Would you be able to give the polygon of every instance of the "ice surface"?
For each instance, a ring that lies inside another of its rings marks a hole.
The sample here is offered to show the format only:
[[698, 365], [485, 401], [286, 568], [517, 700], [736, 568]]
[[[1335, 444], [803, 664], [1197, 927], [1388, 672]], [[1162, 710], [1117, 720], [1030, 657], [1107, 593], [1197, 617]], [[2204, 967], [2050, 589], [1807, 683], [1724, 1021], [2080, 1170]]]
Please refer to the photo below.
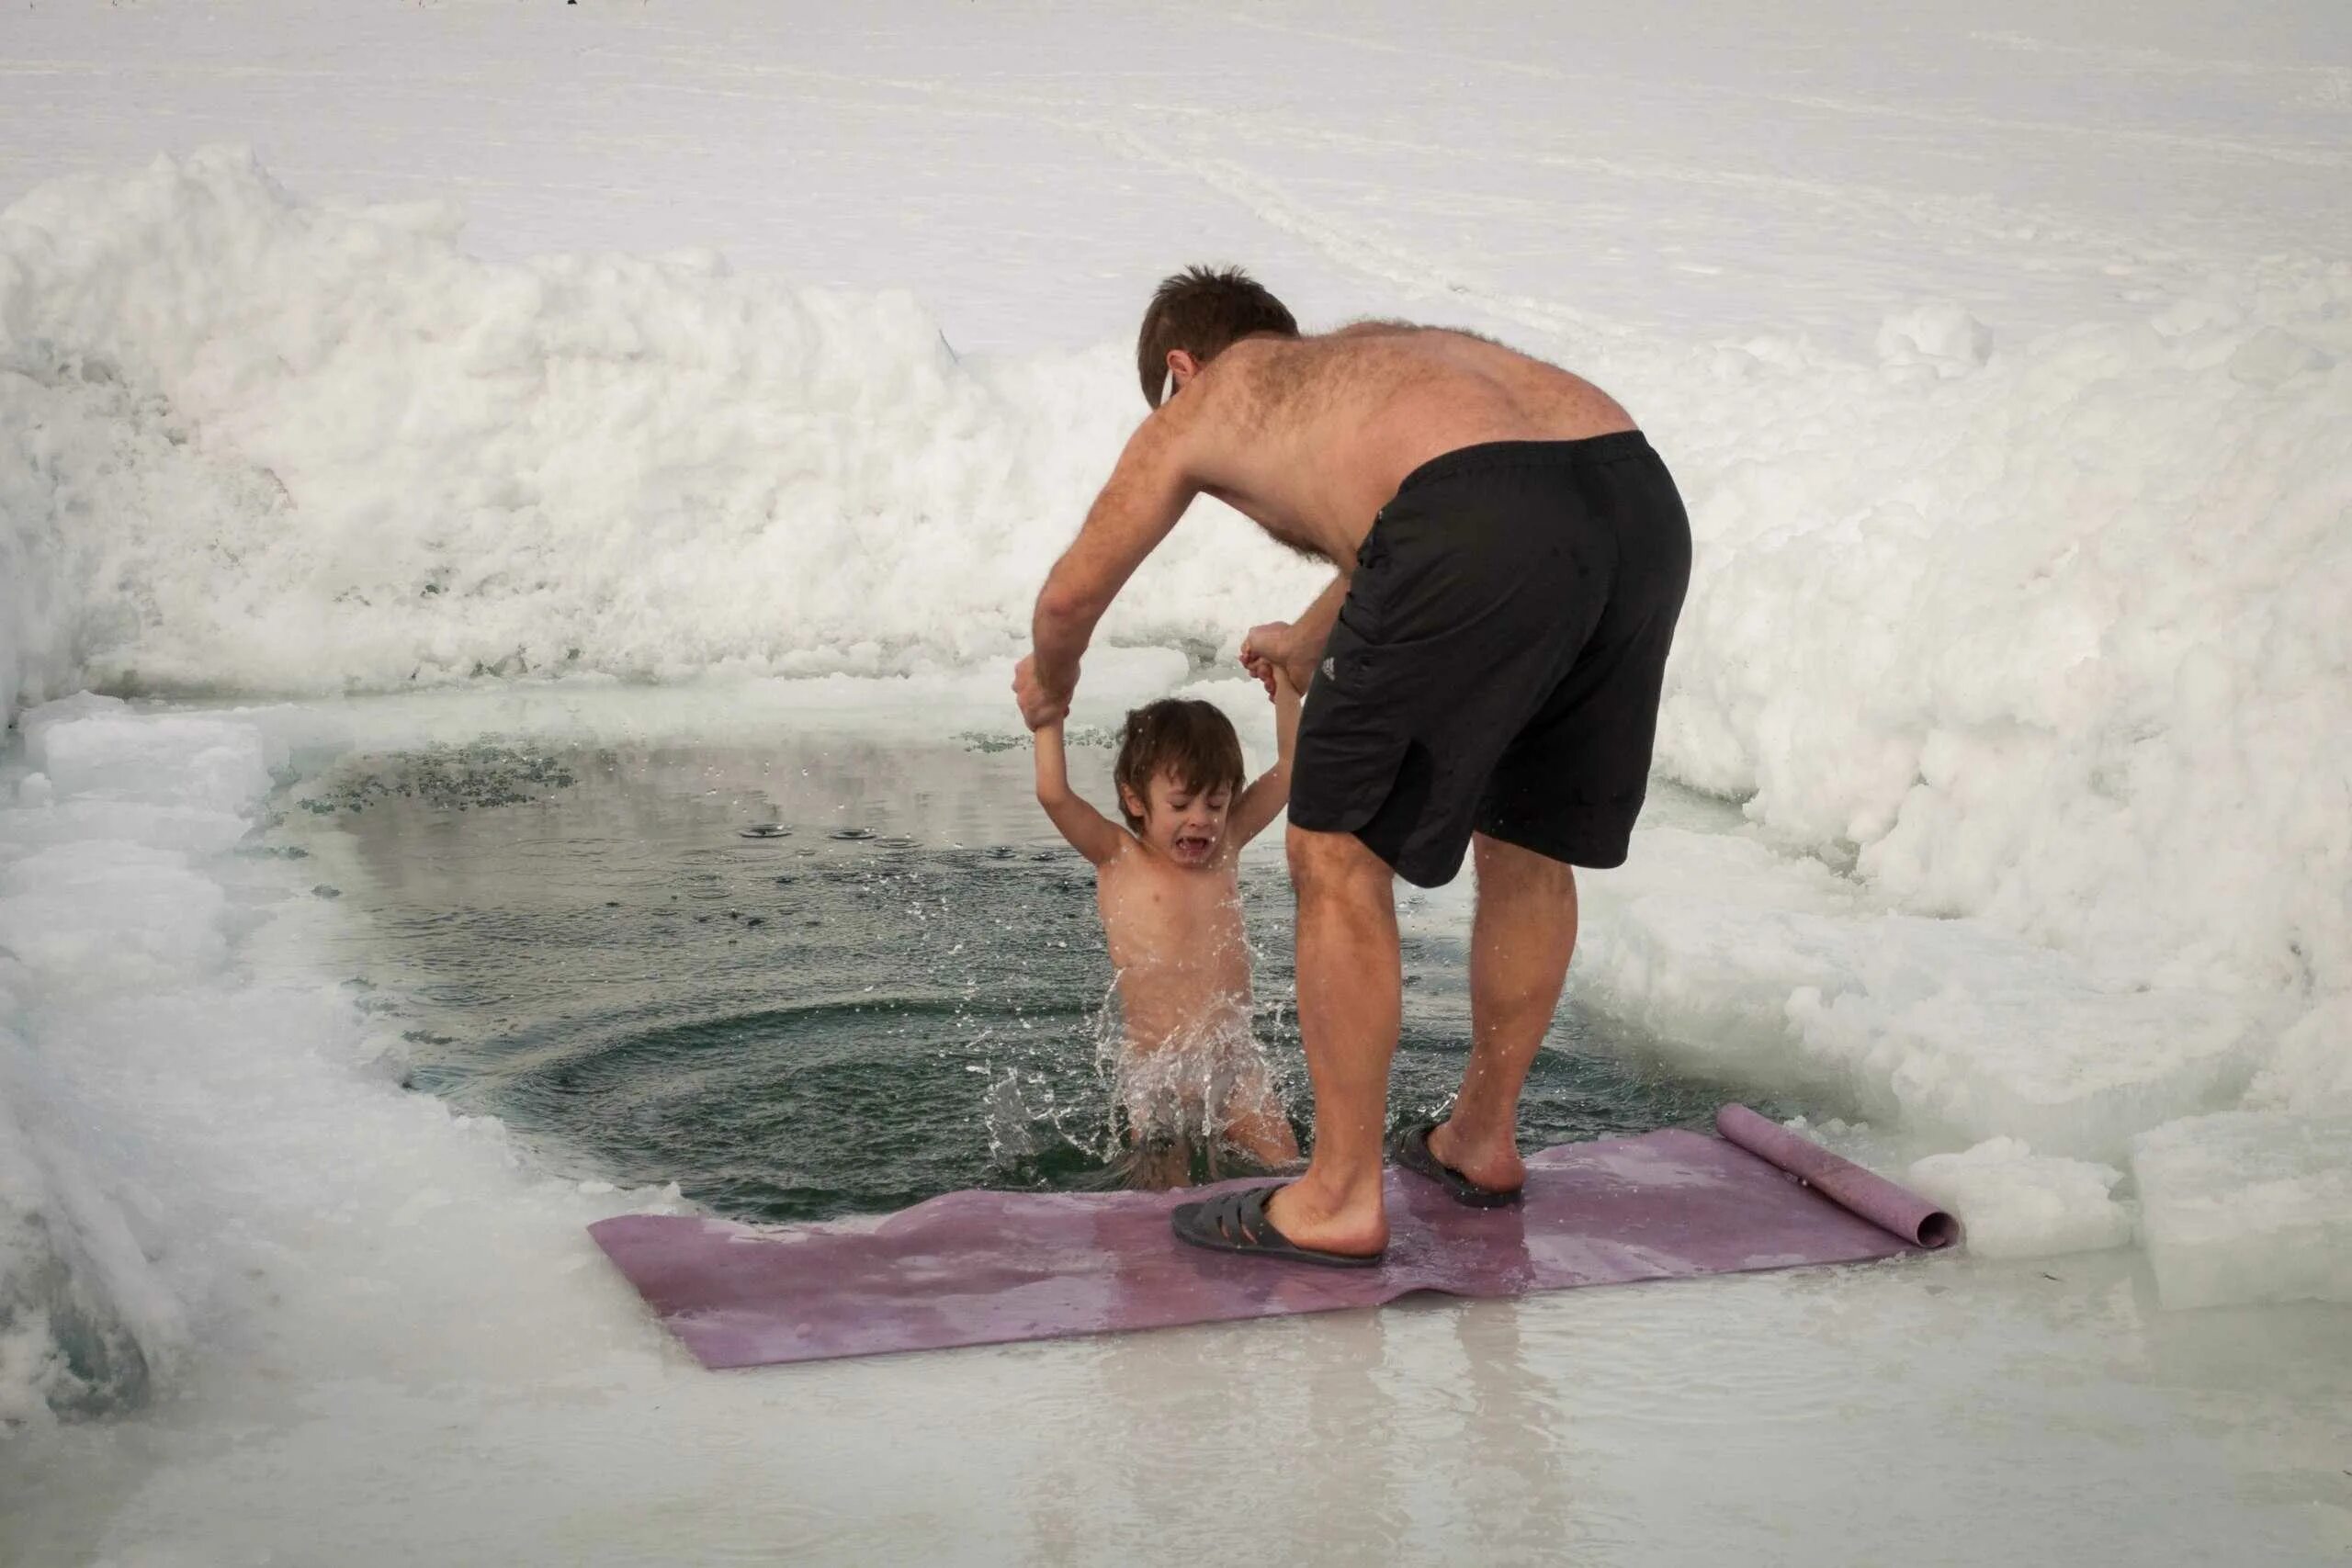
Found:
[[[2076, 1262], [2055, 1291], [2040, 1275], [1829, 1278], [1699, 1301], [1483, 1318], [1410, 1311], [1372, 1330], [1352, 1320], [1242, 1347], [1258, 1377], [1202, 1380], [1202, 1357], [1234, 1353], [1182, 1336], [897, 1362], [794, 1382], [707, 1378], [671, 1348], [595, 1258], [580, 1227], [605, 1213], [663, 1206], [662, 1196], [547, 1182], [517, 1157], [499, 1126], [398, 1089], [350, 996], [311, 979], [340, 908], [301, 896], [307, 878], [281, 862], [187, 851], [174, 866], [126, 839], [62, 842], [56, 818], [90, 800], [0, 814], [0, 840], [37, 821], [41, 886], [184, 874], [247, 909], [224, 964], [77, 988], [0, 959], [0, 1009], [28, 1029], [0, 1059], [0, 1403], [18, 1426], [45, 1428], [0, 1474], [0, 1537], [30, 1562], [299, 1553], [333, 1519], [347, 1562], [395, 1561], [425, 1551], [521, 1560], [578, 1535], [585, 1562], [675, 1552], [682, 1539], [844, 1561], [900, 1553], [1003, 1562], [1050, 1556], [1071, 1529], [1148, 1551], [1222, 1539], [1169, 1499], [1243, 1438], [1268, 1447], [1268, 1475], [1338, 1474], [1366, 1490], [1298, 1517], [1291, 1545], [1417, 1554], [1469, 1496], [1495, 1505], [1453, 1525], [1505, 1557], [1541, 1552], [1570, 1520], [1639, 1545], [1618, 1560], [1674, 1562], [1756, 1511], [1819, 1495], [1838, 1532], [1792, 1524], [1801, 1558], [1910, 1539], [1953, 1474], [1996, 1485], [2039, 1545], [2226, 1543], [2235, 1561], [2296, 1562], [2312, 1527], [2299, 1514], [2247, 1501], [2324, 1447], [2351, 1356], [2334, 1320], [2285, 1320], [2267, 1331], [2323, 1371], [2285, 1397], [2136, 1301], [2128, 1273]], [[881, 725], [990, 711], [1001, 680], [964, 679], [434, 694], [212, 717], [254, 728], [263, 750], [414, 743], [525, 720], [566, 734]], [[1939, 1480], [1862, 1523], [1819, 1491], [1822, 1443], [1900, 1447]], [[174, 1403], [135, 1452], [55, 1414], [123, 1409], [161, 1391]], [[2154, 1463], [2176, 1502], [2084, 1523], [2076, 1489], [2097, 1478], [2145, 1487]], [[2220, 1449], [2189, 1436], [2209, 1400], [2262, 1413], [2256, 1436]], [[1679, 1506], [1693, 1461], [1744, 1478], [1694, 1517]], [[1181, 682], [1182, 660], [1138, 656], [1102, 684]], [[1139, 1485], [1133, 1430], [1179, 1431]], [[163, 726], [163, 717], [98, 712], [71, 724]], [[149, 769], [169, 761], [162, 739], [123, 751]], [[1060, 1495], [1049, 1519], [1001, 1503]], [[1459, 1433], [1430, 1471], [1427, 1430]], [[220, 739], [175, 727], [191, 756]], [[1703, 874], [1705, 847], [1683, 845], [1686, 870]], [[698, 1497], [689, 1526], [664, 1504]]]
[[0, 943], [24, 965], [29, 982], [47, 987], [108, 988], [128, 982], [150, 983], [200, 976], [218, 968], [226, 958], [225, 898], [216, 883], [190, 870], [184, 853], [105, 839], [43, 849], [0, 868]]
[[1969, 1250], [1986, 1258], [2036, 1258], [2125, 1246], [2134, 1237], [2132, 1215], [2110, 1195], [2122, 1175], [2112, 1167], [2034, 1154], [2019, 1139], [1994, 1138], [1961, 1153], [1928, 1156], [1910, 1166], [1908, 1184], [1960, 1217]]
[[191, 717], [117, 718], [94, 716], [68, 724], [34, 724], [27, 734], [27, 756], [47, 774], [51, 789], [61, 795], [92, 796], [234, 812], [254, 804], [271, 785], [264, 738], [250, 726]]
[[2249, 1089], [2247, 1099], [2250, 1108], [2288, 1110], [2311, 1114], [2352, 1114], [2352, 997], [2339, 994], [2315, 1007], [2279, 1037], [2276, 1050]]
[[2180, 1308], [2308, 1299], [2352, 1303], [2352, 1116], [2308, 1117], [2276, 1111], [2239, 1111], [2176, 1121], [2141, 1135], [2132, 1145], [2132, 1168], [2140, 1190], [2143, 1236], [2165, 1306]]

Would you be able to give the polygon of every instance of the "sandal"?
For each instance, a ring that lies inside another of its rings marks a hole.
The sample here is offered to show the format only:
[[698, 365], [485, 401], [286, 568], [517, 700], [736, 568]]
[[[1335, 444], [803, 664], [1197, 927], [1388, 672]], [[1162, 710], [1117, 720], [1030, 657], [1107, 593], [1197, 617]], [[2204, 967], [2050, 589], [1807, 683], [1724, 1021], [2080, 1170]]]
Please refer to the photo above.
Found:
[[1470, 1207], [1487, 1209], [1503, 1207], [1521, 1201], [1521, 1189], [1500, 1190], [1486, 1188], [1475, 1182], [1460, 1171], [1441, 1162], [1430, 1148], [1429, 1138], [1439, 1123], [1426, 1121], [1401, 1133], [1392, 1145], [1391, 1157], [1398, 1167], [1442, 1185], [1455, 1201]]
[[1278, 1185], [1231, 1190], [1203, 1201], [1179, 1205], [1170, 1212], [1170, 1226], [1178, 1240], [1211, 1250], [1249, 1254], [1338, 1268], [1369, 1268], [1378, 1266], [1385, 1254], [1349, 1255], [1299, 1246], [1282, 1235], [1266, 1214], [1266, 1202], [1282, 1187]]

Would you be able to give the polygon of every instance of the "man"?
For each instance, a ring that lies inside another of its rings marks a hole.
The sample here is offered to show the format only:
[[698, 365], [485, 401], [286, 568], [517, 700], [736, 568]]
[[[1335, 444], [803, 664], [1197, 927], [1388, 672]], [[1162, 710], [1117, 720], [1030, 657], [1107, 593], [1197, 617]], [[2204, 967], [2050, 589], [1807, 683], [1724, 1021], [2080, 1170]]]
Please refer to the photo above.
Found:
[[1665, 660], [1689, 575], [1689, 525], [1669, 475], [1622, 406], [1578, 377], [1467, 333], [1378, 321], [1308, 337], [1277, 299], [1241, 273], [1192, 268], [1163, 282], [1145, 313], [1137, 367], [1152, 413], [1137, 430], [1035, 604], [1033, 652], [1016, 670], [1015, 694], [1033, 729], [1066, 715], [1091, 632], [1118, 591], [1201, 492], [1226, 501], [1288, 546], [1332, 562], [1340, 574], [1297, 621], [1256, 626], [1241, 656], [1263, 678], [1278, 667], [1307, 693], [1293, 772], [1287, 849], [1297, 897], [1297, 1007], [1317, 1106], [1312, 1159], [1298, 1180], [1182, 1206], [1171, 1216], [1179, 1237], [1204, 1247], [1348, 1267], [1376, 1263], [1389, 1237], [1381, 1189], [1387, 1081], [1402, 1007], [1392, 873], [1424, 887], [1450, 881], [1474, 845], [1478, 893], [1470, 964], [1473, 1052], [1449, 1119], [1400, 1138], [1398, 1161], [1479, 1207], [1513, 1201], [1526, 1175], [1516, 1146], [1517, 1098], [1559, 998], [1577, 929], [1574, 866], [1621, 864], [1645, 786]]

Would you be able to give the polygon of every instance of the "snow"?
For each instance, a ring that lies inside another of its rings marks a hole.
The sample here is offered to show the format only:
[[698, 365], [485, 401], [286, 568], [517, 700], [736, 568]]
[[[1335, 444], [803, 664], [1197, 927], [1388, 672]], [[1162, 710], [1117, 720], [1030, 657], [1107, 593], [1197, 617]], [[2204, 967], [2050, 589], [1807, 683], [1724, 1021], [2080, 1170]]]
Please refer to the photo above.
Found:
[[194, 976], [220, 967], [226, 961], [225, 905], [218, 886], [189, 870], [185, 854], [102, 838], [94, 844], [65, 844], [40, 850], [0, 870], [0, 941], [24, 966], [28, 983], [47, 988], [84, 986], [107, 989], [127, 981], [156, 981]]
[[1868, 1114], [1966, 1144], [2011, 1134], [2052, 1154], [2118, 1161], [2131, 1135], [2156, 1122], [2234, 1100], [2271, 1047], [2269, 999], [2176, 986], [2117, 983], [2072, 955], [2033, 944], [1978, 918], [1928, 919], [1889, 909], [1886, 895], [1736, 835], [1659, 827], [1639, 830], [1626, 867], [1581, 878], [1586, 931], [1570, 983], [1589, 999], [1650, 1031], [1668, 1061], [1734, 1082], [1824, 1091]]
[[[955, 359], [932, 316], [907, 296], [817, 291], [695, 258], [564, 257], [497, 264], [467, 255], [447, 211], [319, 206], [287, 192], [247, 157], [220, 152], [37, 187], [0, 218], [0, 321], [17, 373], [0, 379], [0, 479], [38, 604], [12, 633], [29, 696], [91, 682], [160, 692], [362, 690], [553, 671], [678, 680], [706, 673], [899, 673], [1006, 659], [1022, 645], [1030, 597], [1135, 416], [1117, 344], [988, 363]], [[2352, 273], [2338, 268], [2293, 291], [2063, 331], [1998, 352], [1977, 320], [1938, 306], [1890, 317], [1869, 360], [1781, 338], [1689, 344], [1532, 336], [1625, 392], [1682, 477], [1701, 550], [1660, 720], [1664, 775], [1736, 799], [1775, 841], [1838, 856], [1909, 913], [1972, 916], [2086, 957], [2114, 980], [2280, 992], [2352, 986], [2352, 656], [2336, 589], [2352, 576], [2352, 362], [2247, 378], [2242, 355], [2279, 367], [2275, 331], [2352, 344]], [[1182, 529], [1130, 587], [1105, 637], [1229, 650], [1250, 622], [1304, 601], [1315, 574], [1227, 514]]]
[[[2297, 1375], [2282, 1386], [2234, 1318], [2170, 1318], [2101, 1254], [2016, 1271], [1986, 1258], [1996, 1237], [2083, 1244], [2108, 1177], [2075, 1162], [1983, 1149], [1956, 1163], [1977, 1258], [1430, 1308], [710, 1377], [660, 1333], [580, 1229], [600, 1214], [674, 1202], [674, 1195], [548, 1179], [491, 1122], [398, 1088], [386, 1041], [324, 967], [342, 910], [302, 895], [308, 868], [213, 850], [167, 869], [215, 892], [230, 951], [169, 973], [0, 965], [0, 1416], [17, 1428], [0, 1483], [0, 1542], [14, 1562], [180, 1563], [302, 1556], [332, 1530], [339, 1560], [364, 1564], [436, 1557], [619, 1562], [782, 1551], [802, 1560], [1039, 1561], [1080, 1541], [1125, 1553], [1224, 1551], [1242, 1537], [1180, 1499], [1253, 1447], [1262, 1480], [1316, 1500], [1248, 1531], [1259, 1550], [1416, 1557], [1464, 1542], [1499, 1559], [1544, 1554], [1565, 1538], [1611, 1542], [1610, 1561], [1674, 1563], [1775, 1517], [1767, 1562], [1898, 1557], [1955, 1508], [1998, 1519], [1951, 1562], [2178, 1552], [2296, 1564], [2352, 1537], [2307, 1483], [2352, 1392], [2352, 1320], [2268, 1307], [2263, 1344]], [[485, 708], [559, 734], [807, 733], [989, 711], [976, 680], [782, 682], [676, 691], [559, 688], [207, 714], [269, 751], [477, 734]], [[6, 863], [47, 888], [167, 863], [95, 815], [71, 841], [48, 819], [89, 799], [0, 811], [0, 843], [36, 825], [46, 847]], [[53, 744], [143, 723], [156, 733], [126, 753], [164, 773], [221, 744], [182, 715], [93, 706], [41, 727]], [[1183, 672], [1162, 657], [1103, 674], [1163, 690]], [[141, 836], [153, 825], [142, 802], [97, 802]], [[1893, 1451], [1906, 1461], [1859, 1499], [1850, 1483]], [[1889, 1145], [1818, 1132], [1884, 1165]], [[1693, 1465], [1725, 1478], [1692, 1503]], [[2086, 1494], [2133, 1498], [2129, 1509], [2085, 1508]], [[1204, 1377], [1240, 1357], [1252, 1375]]]
[[[1204, 1396], [1168, 1360], [1224, 1359], [1236, 1339], [978, 1358], [957, 1375], [854, 1368], [784, 1385], [691, 1378], [582, 1249], [580, 1224], [660, 1195], [574, 1191], [522, 1164], [498, 1128], [393, 1089], [367, 1021], [322, 976], [341, 913], [283, 864], [233, 854], [270, 784], [337, 750], [519, 733], [743, 736], [810, 724], [887, 737], [1012, 728], [1002, 692], [1033, 590], [1139, 412], [1124, 341], [1149, 283], [1184, 260], [1247, 261], [1316, 325], [1377, 312], [1462, 322], [1587, 370], [1635, 409], [1683, 485], [1700, 550], [1661, 717], [1658, 788], [1626, 868], [1585, 877], [1580, 995], [1646, 1029], [1662, 1063], [1870, 1122], [1845, 1146], [1953, 1204], [1970, 1230], [1947, 1315], [1891, 1280], [1749, 1282], [1641, 1305], [1579, 1301], [1260, 1334], [1317, 1400], [1229, 1395], [1227, 1447], [1446, 1421], [1429, 1368], [1540, 1388], [1518, 1334], [1586, 1374], [1661, 1376], [1755, 1307], [1826, 1388], [1950, 1344], [1854, 1440], [1965, 1472], [1986, 1357], [2025, 1343], [2002, 1394], [2021, 1456], [1998, 1496], [2035, 1498], [2028, 1555], [2310, 1557], [2253, 1498], [2290, 1498], [2340, 1552], [2352, 1528], [2307, 1482], [2343, 1404], [2341, 1317], [2269, 1306], [2261, 1328], [2309, 1378], [2229, 1384], [2233, 1327], [2143, 1315], [2135, 1269], [2174, 1307], [2346, 1297], [2352, 1087], [2352, 47], [2341, 6], [2296, 4], [2250, 17], [2174, 3], [2077, 17], [2008, 0], [1941, 15], [1838, 0], [1798, 23], [1704, 0], [1617, 13], [1285, 6], [1227, 17], [899, 4], [789, 19], [752, 3], [349, 8], [224, 0], [209, 6], [19, 6], [0, 69], [0, 705], [22, 740], [0, 764], [0, 1426], [38, 1431], [53, 1560], [172, 1561], [184, 1520], [253, 1554], [309, 1550], [304, 1508], [363, 1523], [356, 1562], [432, 1531], [447, 1556], [641, 1528], [548, 1512], [586, 1477], [620, 1514], [705, 1495], [712, 1540], [834, 1531], [827, 1555], [1066, 1556], [1073, 1542], [1197, 1540], [1098, 1461], [1125, 1420], [1186, 1427]], [[1317, 574], [1209, 506], [1132, 585], [1080, 689], [1097, 713], [1182, 685], [1227, 705], [1262, 750], [1264, 705], [1211, 668], [1249, 624], [1303, 604]], [[1688, 1561], [1709, 1538], [1641, 1536], [1688, 1488], [1640, 1467], [1632, 1402], [1591, 1429], [1527, 1410], [1544, 1461], [1604, 1479], [1583, 1516], [1606, 1555]], [[1754, 1412], [1713, 1434], [1724, 1532], [1771, 1517], [1795, 1561], [1871, 1550], [1791, 1519], [1778, 1427]], [[2095, 1363], [2107, 1422], [2064, 1458], [2154, 1502], [2128, 1522], [2034, 1489], [2067, 1408], [2015, 1381]], [[1392, 1557], [1445, 1511], [1351, 1492], [1320, 1536]], [[75, 1416], [185, 1398], [152, 1476]], [[1468, 1467], [1431, 1483], [1497, 1501], [1496, 1552], [1551, 1481]], [[860, 1533], [917, 1461], [950, 1477], [928, 1524]], [[2056, 1304], [1997, 1261], [2117, 1247], [2137, 1211], [2143, 1251], [2070, 1259]], [[961, 1527], [1046, 1472], [1072, 1514]], [[1466, 886], [1407, 902], [1420, 940], [1459, 942]], [[1873, 1513], [1882, 1559], [1929, 1539], [1927, 1498]], [[2211, 1452], [2188, 1436], [2219, 1406], [2256, 1435]], [[452, 1409], [496, 1458], [481, 1476], [444, 1439]], [[1730, 1402], [1810, 1409], [1815, 1392], [1758, 1382]], [[1350, 1368], [1384, 1343], [1410, 1348], [1372, 1388]], [[418, 1495], [471, 1499], [420, 1522]]]
[[2352, 1303], [2352, 1116], [2300, 1116], [2279, 1111], [2236, 1111], [2170, 1122], [2134, 1139], [2131, 1163], [2141, 1194], [2143, 1238], [2165, 1306], [2178, 1308], [2312, 1299]]
[[1927, 1156], [1909, 1167], [1907, 1184], [1961, 1219], [1969, 1250], [1984, 1258], [2041, 1258], [2126, 1246], [2134, 1238], [2133, 1217], [2111, 1194], [2122, 1174], [2112, 1167], [2036, 1154], [2018, 1138], [1992, 1138], [1963, 1152]]

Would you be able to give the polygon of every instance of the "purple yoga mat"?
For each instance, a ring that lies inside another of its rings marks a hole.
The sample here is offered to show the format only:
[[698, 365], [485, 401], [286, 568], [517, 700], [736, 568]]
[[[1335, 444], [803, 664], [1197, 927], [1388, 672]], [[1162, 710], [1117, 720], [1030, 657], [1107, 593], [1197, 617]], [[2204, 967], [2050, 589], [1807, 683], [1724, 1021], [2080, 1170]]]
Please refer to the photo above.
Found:
[[589, 1227], [596, 1241], [673, 1332], [711, 1369], [1037, 1339], [1378, 1305], [1416, 1290], [1484, 1299], [1594, 1284], [1881, 1258], [1952, 1240], [1952, 1223], [1922, 1201], [1737, 1106], [1719, 1116], [1724, 1140], [1680, 1130], [1546, 1149], [1530, 1158], [1525, 1201], [1508, 1209], [1473, 1210], [1453, 1203], [1435, 1183], [1392, 1168], [1386, 1176], [1392, 1243], [1381, 1268], [1351, 1271], [1207, 1252], [1174, 1241], [1166, 1211], [1206, 1190], [1095, 1194], [959, 1191], [879, 1219], [761, 1228], [693, 1216], [621, 1215]]

